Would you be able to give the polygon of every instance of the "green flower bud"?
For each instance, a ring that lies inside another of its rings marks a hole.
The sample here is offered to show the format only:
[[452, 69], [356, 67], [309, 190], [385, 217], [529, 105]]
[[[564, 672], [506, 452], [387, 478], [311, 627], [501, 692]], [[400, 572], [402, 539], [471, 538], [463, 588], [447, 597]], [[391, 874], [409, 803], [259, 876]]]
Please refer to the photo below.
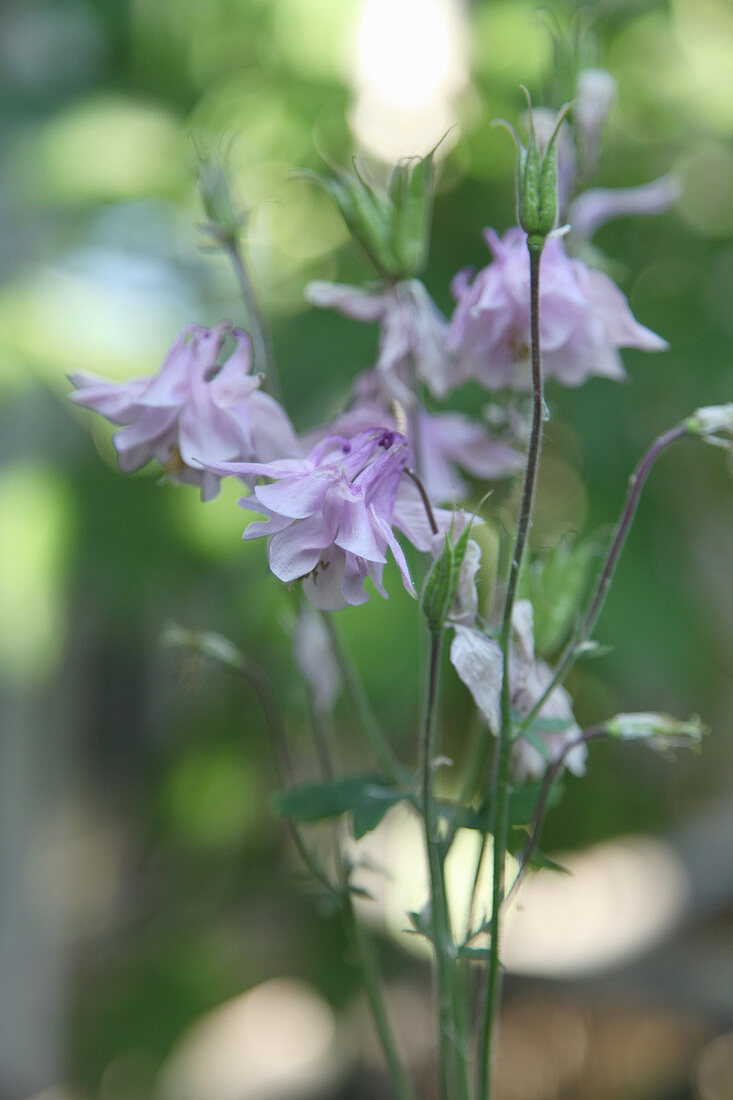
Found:
[[534, 124], [531, 99], [528, 90], [523, 87], [529, 110], [529, 140], [525, 148], [513, 127], [505, 120], [495, 120], [509, 130], [518, 148], [518, 159], [516, 179], [517, 193], [517, 216], [519, 224], [527, 235], [530, 249], [541, 251], [545, 240], [555, 226], [558, 212], [557, 199], [557, 155], [556, 142], [560, 127], [571, 105], [567, 104], [560, 111], [555, 128], [544, 148], [540, 146]]
[[338, 207], [349, 229], [381, 276], [392, 279], [407, 279], [419, 274], [424, 267], [427, 255], [433, 201], [434, 149], [424, 158], [411, 158], [394, 167], [386, 192], [364, 177], [355, 160], [352, 175], [336, 168], [334, 176], [328, 177], [313, 173], [305, 173], [329, 193]]
[[242, 228], [246, 225], [249, 216], [247, 210], [239, 209], [233, 199], [224, 159], [216, 155], [202, 153], [197, 147], [196, 151], [199, 162], [198, 188], [203, 208], [207, 218], [207, 231], [218, 241], [224, 243], [236, 241]]
[[467, 549], [471, 527], [469, 522], [454, 544], [453, 540], [453, 527], [446, 534], [443, 549], [433, 564], [427, 579], [422, 599], [422, 609], [427, 619], [430, 630], [435, 631], [441, 629], [454, 603], [458, 588], [460, 572]]

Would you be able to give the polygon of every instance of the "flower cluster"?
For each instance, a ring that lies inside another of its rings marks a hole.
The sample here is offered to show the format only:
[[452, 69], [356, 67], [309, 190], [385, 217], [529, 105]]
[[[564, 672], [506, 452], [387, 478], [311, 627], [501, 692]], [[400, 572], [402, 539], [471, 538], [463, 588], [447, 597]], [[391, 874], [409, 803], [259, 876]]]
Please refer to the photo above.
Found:
[[[444, 316], [415, 274], [419, 264], [398, 263], [391, 278], [364, 287], [312, 282], [305, 291], [310, 303], [380, 326], [376, 363], [356, 376], [349, 406], [326, 426], [298, 437], [284, 409], [264, 390], [262, 376], [252, 374], [251, 339], [226, 321], [210, 329], [192, 324], [180, 334], [157, 374], [118, 384], [81, 372], [72, 375], [74, 401], [120, 426], [112, 437], [121, 470], [134, 472], [153, 458], [170, 477], [199, 486], [204, 501], [216, 496], [222, 476], [238, 476], [253, 492], [240, 503], [266, 517], [246, 530], [245, 538], [267, 535], [270, 569], [284, 582], [301, 581], [306, 596], [321, 609], [361, 603], [369, 597], [364, 583], [368, 578], [384, 596], [383, 569], [390, 551], [408, 591], [415, 592], [395, 528], [421, 551], [435, 550], [434, 526], [444, 530], [451, 516], [434, 505], [458, 505], [470, 492], [465, 475], [491, 481], [512, 476], [522, 467], [524, 443], [515, 427], [521, 420], [512, 404], [503, 430], [458, 411], [432, 408], [462, 383], [473, 379], [491, 391], [510, 390], [519, 408], [528, 385], [529, 265], [525, 233], [517, 226], [502, 236], [485, 230], [495, 259], [474, 277], [461, 271], [452, 282], [457, 304], [451, 319]], [[566, 385], [578, 385], [591, 375], [623, 378], [619, 347], [660, 350], [666, 343], [634, 319], [623, 295], [607, 275], [572, 256], [558, 236], [543, 248], [540, 304], [544, 374]], [[606, 217], [635, 208], [656, 208], [669, 198], [654, 183], [647, 192], [573, 193], [596, 163], [602, 129], [615, 94], [608, 74], [581, 73], [572, 127], [553, 112], [536, 112], [529, 125], [532, 148], [554, 188], [556, 155], [561, 213], [577, 211], [578, 224], [587, 235]], [[432, 203], [433, 155], [395, 175], [407, 189], [398, 203], [394, 187], [380, 198], [382, 212], [400, 241], [408, 204], [419, 197], [421, 249], [425, 250], [428, 229], [423, 216]], [[227, 340], [234, 340], [235, 349], [222, 364], [219, 358]], [[455, 622], [457, 648], [463, 632], [473, 625]], [[415, 469], [421, 487], [405, 473]], [[364, 182], [351, 181], [359, 194]]]

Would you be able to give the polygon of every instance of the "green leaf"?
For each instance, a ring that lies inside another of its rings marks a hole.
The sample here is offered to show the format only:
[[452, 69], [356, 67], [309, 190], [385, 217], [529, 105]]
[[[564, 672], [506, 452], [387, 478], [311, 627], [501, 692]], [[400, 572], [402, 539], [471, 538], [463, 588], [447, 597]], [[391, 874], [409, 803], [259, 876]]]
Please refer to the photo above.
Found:
[[[509, 853], [518, 858], [521, 858], [526, 848], [529, 837], [528, 830], [523, 827], [513, 827], [510, 832], [507, 846]], [[559, 863], [541, 851], [537, 849], [530, 859], [528, 866], [535, 869], [546, 869], [568, 874], [568, 870]]]
[[[509, 822], [511, 826], [515, 826], [528, 824], [533, 820], [538, 800], [542, 792], [543, 782], [537, 782], [529, 783], [511, 792], [509, 803]], [[558, 804], [562, 797], [563, 789], [561, 783], [557, 782], [552, 786], [547, 802], [547, 809], [551, 808]]]
[[458, 957], [475, 961], [482, 961], [488, 959], [491, 951], [487, 948], [463, 945], [458, 948]]
[[336, 780], [305, 784], [277, 793], [273, 799], [275, 810], [281, 816], [302, 824], [312, 823], [337, 817], [348, 812], [352, 813], [354, 833], [357, 839], [378, 825], [389, 808], [405, 797], [404, 792], [388, 784], [382, 777], [371, 774], [344, 777]]
[[533, 603], [535, 644], [538, 653], [544, 656], [554, 653], [567, 637], [576, 618], [586, 590], [591, 562], [596, 550], [593, 542], [570, 541], [565, 537], [552, 548], [539, 555], [523, 569], [520, 579], [520, 598], [527, 598]]

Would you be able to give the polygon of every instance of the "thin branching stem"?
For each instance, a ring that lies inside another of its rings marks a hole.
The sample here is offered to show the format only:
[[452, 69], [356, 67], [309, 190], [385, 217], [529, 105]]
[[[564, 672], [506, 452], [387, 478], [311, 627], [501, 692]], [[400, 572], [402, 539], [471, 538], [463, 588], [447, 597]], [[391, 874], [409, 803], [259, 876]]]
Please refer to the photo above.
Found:
[[658, 437], [641, 458], [629, 480], [629, 487], [609, 549], [590, 598], [579, 624], [561, 655], [551, 680], [519, 725], [517, 733], [521, 734], [530, 726], [551, 694], [564, 680], [578, 659], [584, 643], [588, 641], [602, 609], [620, 556], [637, 510], [643, 487], [652, 468], [659, 456], [674, 443], [689, 434], [686, 423], [682, 422]]
[[536, 803], [527, 843], [521, 857], [520, 866], [506, 898], [507, 902], [515, 895], [524, 879], [529, 865], [537, 850], [544, 825], [552, 789], [564, 766], [566, 758], [576, 748], [605, 736], [605, 729], [601, 727], [592, 727], [566, 744], [557, 759], [548, 764], [543, 780], [542, 788]]

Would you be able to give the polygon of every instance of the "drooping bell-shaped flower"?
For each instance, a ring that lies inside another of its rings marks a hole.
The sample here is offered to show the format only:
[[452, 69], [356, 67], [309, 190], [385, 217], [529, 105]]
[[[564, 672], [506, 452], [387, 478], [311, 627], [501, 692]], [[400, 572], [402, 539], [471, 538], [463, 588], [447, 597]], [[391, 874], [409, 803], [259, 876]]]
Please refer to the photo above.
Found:
[[[176, 480], [200, 486], [203, 501], [218, 494], [220, 478], [206, 464], [229, 460], [267, 460], [303, 453], [289, 419], [279, 403], [260, 390], [261, 376], [251, 374], [251, 344], [248, 335], [224, 321], [211, 330], [194, 324], [181, 331], [157, 374], [116, 384], [83, 371], [68, 376], [77, 390], [69, 396], [74, 403], [97, 412], [121, 428], [112, 438], [122, 472], [136, 471], [153, 458]], [[235, 350], [222, 366], [218, 366], [218, 355], [229, 333], [236, 342]]]
[[[512, 781], [517, 784], [540, 777], [548, 764], [563, 758], [565, 767], [575, 774], [583, 774], [587, 752], [585, 744], [575, 744], [582, 734], [573, 717], [571, 697], [563, 686], [557, 686], [549, 695], [540, 710], [532, 741], [520, 736], [512, 748]], [[454, 634], [449, 657], [460, 678], [469, 690], [485, 723], [493, 733], [498, 734], [501, 719], [500, 698], [503, 668], [502, 652], [498, 642], [470, 623], [466, 615], [460, 614], [453, 618]], [[513, 609], [509, 680], [512, 710], [522, 717], [529, 714], [552, 681], [553, 673], [547, 664], [536, 657], [533, 632], [533, 610], [530, 601], [519, 600]], [[470, 611], [476, 606], [468, 594], [464, 594], [462, 606]], [[542, 720], [549, 721], [548, 728], [542, 729]], [[475, 567], [472, 559], [468, 564], [469, 571]], [[537, 738], [544, 743], [544, 748], [538, 747]]]
[[354, 386], [352, 403], [328, 427], [309, 432], [305, 438], [311, 447], [328, 433], [349, 437], [376, 425], [400, 431], [407, 436], [410, 447], [409, 465], [418, 470], [432, 503], [450, 505], [464, 500], [468, 489], [460, 470], [483, 480], [500, 480], [515, 474], [523, 465], [523, 456], [505, 438], [494, 435], [487, 425], [460, 412], [433, 413], [423, 408], [402, 411], [387, 397], [380, 372], [373, 370], [361, 373]]
[[[538, 713], [539, 727], [534, 736], [544, 743], [544, 753], [537, 745], [524, 737], [518, 739], [512, 751], [512, 769], [514, 781], [518, 783], [538, 778], [544, 773], [547, 764], [563, 758], [565, 767], [575, 775], [584, 774], [587, 749], [584, 744], [574, 744], [582, 734], [573, 716], [571, 696], [563, 686], [557, 686], [550, 694]], [[553, 673], [549, 665], [536, 657], [533, 627], [533, 609], [529, 600], [520, 600], [515, 604], [512, 617], [512, 652], [510, 662], [510, 680], [512, 707], [521, 717], [528, 715], [552, 681]], [[543, 719], [552, 721], [553, 729], [542, 729], [541, 723]]]
[[451, 365], [445, 346], [447, 322], [421, 282], [411, 278], [385, 288], [364, 289], [353, 286], [316, 281], [306, 287], [306, 298], [314, 305], [335, 310], [358, 321], [380, 323], [379, 349], [376, 369], [381, 377], [382, 387], [389, 397], [407, 406], [414, 402], [414, 383], [416, 379], [424, 382], [435, 397], [443, 398], [451, 387]]
[[[260, 477], [271, 479], [269, 484], [256, 484], [253, 495], [239, 501], [243, 507], [263, 514], [267, 521], [253, 523], [244, 531], [244, 538], [269, 537], [268, 555], [271, 571], [283, 582], [302, 581], [305, 594], [315, 606], [330, 610], [363, 603], [370, 597], [363, 584], [368, 577], [384, 597], [382, 575], [389, 548], [400, 570], [405, 587], [413, 596], [415, 592], [405, 557], [392, 529], [397, 526], [418, 549], [429, 550], [434, 537], [418, 488], [402, 477], [410, 455], [407, 439], [396, 431], [380, 427], [355, 434], [352, 438], [330, 434], [301, 459], [288, 459], [266, 463], [218, 463], [213, 468], [218, 475], [230, 474], [248, 480]], [[450, 512], [433, 511], [439, 528], [446, 529], [450, 522]]]
[[[665, 350], [667, 342], [634, 319], [625, 296], [608, 276], [567, 255], [561, 238], [548, 238], [542, 257], [540, 289], [540, 333], [544, 375], [569, 386], [579, 385], [592, 375], [621, 379], [625, 374], [618, 348], [631, 347], [651, 351]], [[458, 379], [473, 377], [491, 389], [529, 389], [531, 382], [528, 351], [530, 342], [529, 261], [525, 235], [520, 228], [512, 228], [501, 238], [490, 228], [484, 233], [495, 259], [471, 280], [470, 272], [462, 271], [453, 280], [453, 291], [458, 303], [450, 324], [447, 343], [455, 357]]]

